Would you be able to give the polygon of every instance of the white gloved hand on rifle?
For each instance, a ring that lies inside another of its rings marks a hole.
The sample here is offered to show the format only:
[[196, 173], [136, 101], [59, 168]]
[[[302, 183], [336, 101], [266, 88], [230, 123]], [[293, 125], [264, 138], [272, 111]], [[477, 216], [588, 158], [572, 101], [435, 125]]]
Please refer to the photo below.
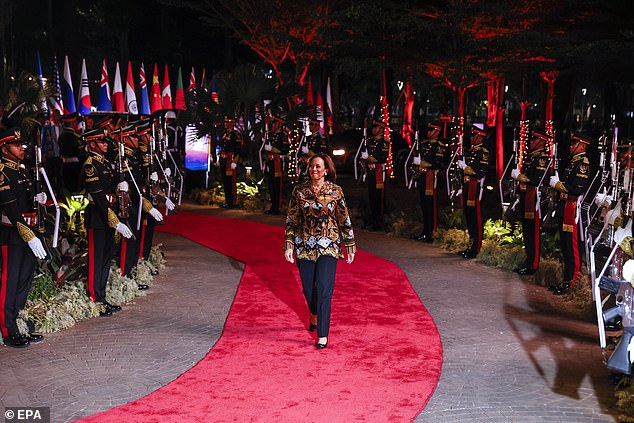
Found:
[[148, 211], [148, 212], [157, 222], [161, 222], [163, 221], [163, 217], [160, 211], [155, 208], [153, 208]]
[[150, 180], [153, 182], [158, 182], [159, 178], [158, 179], [158, 175], [156, 171], [150, 174]]
[[118, 232], [125, 238], [127, 239], [131, 238], [133, 234], [129, 227], [120, 221], [116, 226], [115, 229]]
[[38, 237], [35, 237], [28, 241], [28, 245], [32, 251], [35, 256], [36, 257], [40, 259], [45, 259], [46, 257], [46, 252], [44, 247], [41, 241]]
[[551, 176], [549, 182], [549, 186], [554, 188], [557, 183], [561, 181], [560, 180], [557, 173], [554, 174], [556, 175]]
[[518, 168], [516, 168], [511, 171], [511, 175], [512, 179], [517, 179], [520, 174], [520, 172]]
[[123, 192], [128, 192], [129, 188], [129, 186], [127, 182], [125, 181], [121, 181], [123, 182], [118, 183], [117, 188], [118, 191]]
[[464, 170], [467, 166], [466, 162], [463, 160], [458, 160], [457, 163], [460, 168], [460, 169]]
[[232, 162], [230, 166], [232, 170], [235, 170], [237, 167], [237, 163], [233, 162]]
[[361, 159], [368, 159], [369, 156], [367, 151], [363, 151], [361, 154]]
[[164, 173], [166, 177], [170, 177], [171, 175], [171, 168], [167, 167], [167, 169], [166, 167]]
[[166, 209], [169, 211], [171, 211], [175, 209], [175, 204], [168, 198], [166, 198], [165, 203]]
[[47, 194], [43, 192], [40, 192], [34, 196], [34, 201], [42, 205], [43, 205], [46, 203], [47, 199]]

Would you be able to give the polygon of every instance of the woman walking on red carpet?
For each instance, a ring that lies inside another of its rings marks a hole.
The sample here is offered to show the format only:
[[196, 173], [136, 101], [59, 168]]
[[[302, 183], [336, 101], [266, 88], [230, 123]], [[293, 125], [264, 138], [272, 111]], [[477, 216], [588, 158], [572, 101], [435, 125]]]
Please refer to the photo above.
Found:
[[336, 179], [336, 173], [333, 161], [327, 154], [320, 153], [311, 157], [308, 163], [309, 180], [298, 184], [293, 191], [289, 204], [286, 222], [285, 251], [285, 259], [293, 264], [295, 254], [303, 287], [303, 292], [311, 314], [309, 330], [313, 331], [317, 329], [318, 340], [315, 344], [316, 349], [323, 349], [327, 347], [330, 322], [331, 302], [334, 288], [337, 260], [343, 258], [342, 245], [346, 247], [347, 263], [353, 262], [356, 249], [352, 227], [342, 188], [334, 183]]

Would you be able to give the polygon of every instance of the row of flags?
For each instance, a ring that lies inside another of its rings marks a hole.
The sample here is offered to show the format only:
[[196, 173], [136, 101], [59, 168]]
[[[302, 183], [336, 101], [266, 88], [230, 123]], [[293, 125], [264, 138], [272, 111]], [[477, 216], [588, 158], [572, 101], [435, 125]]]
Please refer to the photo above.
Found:
[[[152, 79], [149, 94], [144, 64], [140, 64], [138, 83], [140, 96], [138, 100], [135, 85], [133, 68], [130, 60], [128, 63], [124, 89], [119, 62], [116, 62], [114, 80], [111, 86], [107, 64], [104, 57], [101, 71], [99, 95], [96, 110], [101, 111], [127, 112], [133, 114], [150, 114], [160, 110], [171, 109], [186, 110], [185, 95], [181, 68], [178, 69], [177, 86], [173, 98], [169, 76], [168, 65], [165, 65], [162, 88], [159, 83], [158, 64], [154, 64]], [[44, 100], [42, 106], [43, 110], [49, 110], [49, 103], [51, 108], [59, 110], [63, 115], [78, 112], [83, 115], [89, 114], [94, 110], [91, 99], [88, 75], [85, 59], [82, 59], [81, 77], [78, 99], [76, 104], [68, 57], [64, 57], [63, 78], [60, 78], [56, 57], [54, 57], [52, 81], [54, 96], [48, 99], [48, 103]], [[44, 86], [40, 56], [38, 52], [37, 57], [38, 76], [40, 85]], [[192, 67], [189, 82], [188, 90], [196, 89], [196, 81], [194, 68]]]
[[307, 82], [306, 103], [308, 105], [314, 105], [317, 112], [317, 116], [320, 120], [320, 126], [322, 131], [327, 132], [331, 135], [333, 134], [333, 108], [331, 90], [331, 84], [330, 77], [327, 78], [325, 97], [325, 102], [322, 93], [321, 84], [318, 79], [317, 85], [317, 89], [313, 91], [312, 78], [309, 77]]

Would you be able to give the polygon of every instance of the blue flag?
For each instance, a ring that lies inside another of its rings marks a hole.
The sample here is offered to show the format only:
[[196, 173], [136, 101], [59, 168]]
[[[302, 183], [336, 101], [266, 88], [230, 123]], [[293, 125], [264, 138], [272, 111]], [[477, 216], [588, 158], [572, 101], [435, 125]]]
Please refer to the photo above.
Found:
[[[38, 82], [41, 88], [43, 88], [44, 84], [42, 70], [40, 55], [39, 50], [37, 53], [37, 64], [38, 78]], [[41, 107], [42, 111], [47, 112], [48, 112], [48, 107], [45, 96], [44, 98], [43, 96]]]
[[112, 111], [112, 106], [110, 92], [108, 75], [106, 63], [106, 59], [104, 57], [103, 62], [100, 84], [100, 89], [98, 107], [98, 111]]
[[68, 56], [65, 56], [64, 73], [63, 80], [61, 81], [62, 87], [63, 102], [64, 110], [64, 114], [74, 113], [78, 110], [76, 110], [74, 94], [69, 66]]

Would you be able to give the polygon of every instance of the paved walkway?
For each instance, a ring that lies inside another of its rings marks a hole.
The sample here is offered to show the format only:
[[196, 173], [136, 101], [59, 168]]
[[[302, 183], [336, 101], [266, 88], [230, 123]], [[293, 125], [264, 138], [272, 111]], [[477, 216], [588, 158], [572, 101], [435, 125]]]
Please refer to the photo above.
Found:
[[[595, 327], [557, 311], [561, 300], [539, 287], [523, 282], [518, 276], [459, 258], [430, 245], [359, 230], [357, 236], [359, 247], [394, 262], [403, 269], [438, 325], [444, 348], [443, 372], [436, 393], [415, 422], [614, 422], [612, 386], [601, 361]], [[218, 339], [243, 267], [238, 263], [177, 236], [158, 233], [157, 242], [162, 242], [169, 265], [157, 279], [148, 296], [139, 299], [111, 318], [82, 322], [72, 329], [49, 335], [44, 343], [21, 350], [0, 347], [0, 403], [4, 406], [28, 405], [52, 407], [53, 422], [68, 421], [122, 404], [145, 395], [172, 380], [202, 358]], [[283, 217], [189, 206], [188, 210], [281, 225]]]

